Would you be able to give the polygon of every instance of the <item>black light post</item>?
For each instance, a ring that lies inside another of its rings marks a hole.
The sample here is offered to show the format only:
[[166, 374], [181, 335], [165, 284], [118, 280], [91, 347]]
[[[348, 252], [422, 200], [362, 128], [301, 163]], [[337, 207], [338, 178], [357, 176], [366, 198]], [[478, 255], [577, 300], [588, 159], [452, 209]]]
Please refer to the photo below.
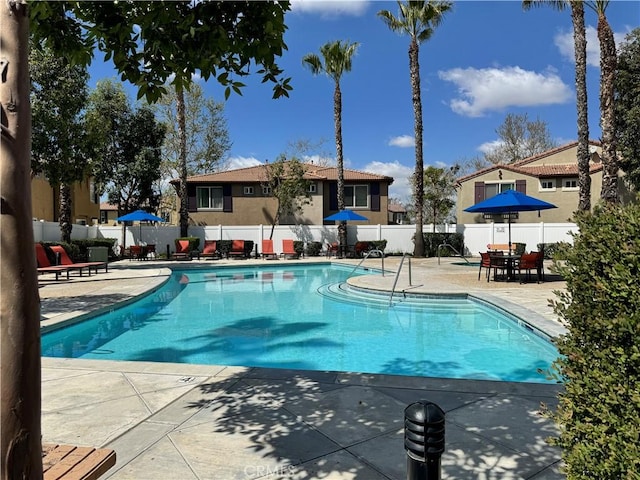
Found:
[[425, 400], [421, 400], [405, 408], [405, 429], [404, 442], [407, 453], [407, 480], [441, 480], [441, 456], [445, 448], [445, 412], [436, 404]]

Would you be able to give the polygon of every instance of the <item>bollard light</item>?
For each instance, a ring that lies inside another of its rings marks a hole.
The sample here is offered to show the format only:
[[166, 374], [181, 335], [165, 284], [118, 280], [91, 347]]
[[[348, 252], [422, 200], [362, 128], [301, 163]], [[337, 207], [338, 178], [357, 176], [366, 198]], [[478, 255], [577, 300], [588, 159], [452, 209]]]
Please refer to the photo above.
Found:
[[437, 404], [424, 400], [409, 405], [405, 409], [405, 429], [404, 442], [407, 455], [407, 480], [441, 480], [441, 456], [445, 448], [445, 413]]

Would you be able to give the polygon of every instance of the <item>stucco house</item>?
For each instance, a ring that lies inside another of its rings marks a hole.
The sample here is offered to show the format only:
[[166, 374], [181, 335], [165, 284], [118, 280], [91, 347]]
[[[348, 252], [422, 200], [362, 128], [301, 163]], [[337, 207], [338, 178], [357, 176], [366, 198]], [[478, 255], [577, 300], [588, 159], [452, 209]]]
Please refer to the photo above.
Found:
[[[277, 205], [276, 199], [271, 196], [266, 184], [268, 163], [256, 166], [193, 176], [187, 179], [188, 207], [190, 220], [199, 225], [244, 225], [271, 224]], [[345, 207], [354, 210], [369, 219], [360, 224], [387, 224], [388, 190], [393, 181], [391, 177], [348, 169], [344, 169], [345, 195]], [[310, 204], [304, 206], [302, 211], [293, 218], [282, 218], [279, 224], [306, 224], [311, 225], [334, 224], [323, 220], [327, 216], [337, 212], [337, 183], [338, 171], [336, 167], [306, 163], [304, 178], [309, 181]], [[178, 188], [180, 180], [172, 180], [172, 184]]]
[[[559, 208], [536, 212], [522, 212], [512, 215], [512, 222], [531, 223], [541, 222], [552, 223], [569, 222], [573, 214], [577, 210], [579, 190], [578, 183], [577, 142], [573, 142], [510, 164], [494, 165], [458, 179], [457, 223], [464, 224], [492, 222], [499, 223], [508, 221], [506, 216], [463, 212], [464, 209], [508, 189], [513, 189], [553, 204]], [[602, 181], [601, 144], [597, 141], [590, 141], [591, 204], [595, 205], [600, 199]], [[624, 190], [623, 182], [619, 181], [619, 189]]]
[[[73, 184], [71, 190], [71, 221], [77, 224], [92, 225], [99, 222], [100, 208], [99, 197], [96, 192], [93, 178], [87, 178], [84, 180]], [[32, 215], [33, 219], [54, 222], [59, 221], [59, 188], [55, 188], [50, 185], [47, 179], [39, 175], [32, 178], [31, 185]]]

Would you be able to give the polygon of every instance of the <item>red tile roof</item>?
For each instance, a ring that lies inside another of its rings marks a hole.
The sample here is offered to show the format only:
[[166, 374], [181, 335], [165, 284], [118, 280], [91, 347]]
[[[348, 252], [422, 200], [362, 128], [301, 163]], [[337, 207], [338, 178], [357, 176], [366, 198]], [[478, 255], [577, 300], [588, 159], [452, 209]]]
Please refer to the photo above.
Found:
[[[577, 160], [573, 163], [561, 165], [535, 166], [529, 167], [525, 166], [535, 161], [548, 157], [577, 146], [578, 142], [576, 141], [558, 147], [515, 162], [510, 164], [504, 164], [492, 165], [457, 179], [457, 183], [461, 183], [482, 175], [493, 170], [499, 169], [511, 171], [537, 177], [576, 175], [578, 174]], [[596, 172], [602, 169], [602, 164], [592, 164], [590, 167], [590, 173]], [[595, 146], [602, 146], [599, 141], [590, 140], [589, 144]]]
[[[257, 166], [192, 176], [187, 178], [187, 183], [256, 183], [266, 181], [265, 163]], [[304, 164], [306, 171], [305, 176], [306, 180], [325, 181], [337, 180], [338, 176], [338, 171], [337, 167], [330, 166], [330, 167], [311, 164]], [[345, 181], [386, 181], [390, 184], [394, 181], [393, 177], [386, 176], [348, 169], [344, 169], [344, 177]], [[170, 182], [174, 184], [179, 184], [180, 179], [175, 179]]]

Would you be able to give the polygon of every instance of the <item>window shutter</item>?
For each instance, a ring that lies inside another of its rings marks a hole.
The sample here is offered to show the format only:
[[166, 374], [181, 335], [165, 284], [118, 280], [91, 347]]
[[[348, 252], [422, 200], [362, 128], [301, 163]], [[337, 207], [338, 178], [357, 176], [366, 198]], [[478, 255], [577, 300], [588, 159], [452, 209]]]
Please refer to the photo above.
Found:
[[192, 184], [187, 184], [187, 198], [188, 196], [187, 208], [188, 212], [196, 212], [197, 210], [196, 191], [196, 185]]
[[484, 182], [475, 182], [474, 187], [474, 203], [476, 204], [482, 202], [485, 198], [485, 186]]
[[228, 184], [224, 184], [226, 185], [223, 185], [223, 211], [226, 212], [231, 212], [233, 211], [232, 204], [232, 186]]
[[521, 193], [526, 194], [526, 180], [516, 180], [516, 191]]
[[380, 183], [371, 183], [370, 185], [371, 211], [380, 211]]
[[329, 209], [333, 211], [338, 209], [337, 190], [337, 183], [333, 182], [329, 184]]

